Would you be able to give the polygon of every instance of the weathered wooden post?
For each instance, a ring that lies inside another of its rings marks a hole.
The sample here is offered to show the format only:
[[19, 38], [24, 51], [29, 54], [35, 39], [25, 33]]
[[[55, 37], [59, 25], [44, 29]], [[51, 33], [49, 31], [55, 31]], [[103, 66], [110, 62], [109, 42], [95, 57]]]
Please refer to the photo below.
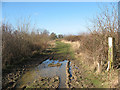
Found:
[[113, 38], [112, 37], [108, 37], [108, 47], [109, 45], [108, 54], [108, 63], [107, 72], [110, 68], [111, 69], [113, 61]]

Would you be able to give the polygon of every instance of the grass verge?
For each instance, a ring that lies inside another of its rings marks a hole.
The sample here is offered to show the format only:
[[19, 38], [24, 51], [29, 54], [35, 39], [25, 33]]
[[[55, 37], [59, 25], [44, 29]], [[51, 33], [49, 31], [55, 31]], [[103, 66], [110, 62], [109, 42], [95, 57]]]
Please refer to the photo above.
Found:
[[74, 52], [71, 48], [71, 46], [72, 45], [68, 44], [58, 41], [56, 41], [56, 47], [51, 50], [54, 52], [54, 58], [52, 59], [60, 59], [65, 60], [65, 59], [69, 60], [70, 58], [70, 60], [73, 59], [74, 59]]
[[82, 69], [85, 71], [83, 73], [85, 77], [86, 81], [84, 82], [87, 86], [88, 83], [90, 83], [96, 88], [114, 88], [114, 85], [111, 83], [115, 83], [111, 80], [114, 80], [117, 76], [116, 72], [115, 74], [116, 71], [111, 70], [111, 72], [102, 72], [98, 74], [97, 75], [94, 71], [90, 70], [90, 69], [87, 65], [83, 64], [80, 60], [78, 60], [81, 66], [82, 66], [81, 70]]

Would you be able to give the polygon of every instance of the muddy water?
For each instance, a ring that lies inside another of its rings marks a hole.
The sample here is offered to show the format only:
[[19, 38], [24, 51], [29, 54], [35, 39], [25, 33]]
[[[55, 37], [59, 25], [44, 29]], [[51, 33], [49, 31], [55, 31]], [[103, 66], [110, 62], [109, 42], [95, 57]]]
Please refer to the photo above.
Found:
[[[22, 76], [20, 80], [19, 79], [16, 87], [18, 88], [19, 87], [23, 88], [21, 87], [23, 87], [30, 84], [31, 83], [32, 83], [40, 76], [44, 77], [48, 77], [59, 76], [60, 80], [59, 88], [65, 88], [66, 87], [65, 82], [66, 84], [66, 63], [69, 61], [65, 60], [63, 61], [55, 60], [51, 60], [47, 59], [47, 60], [41, 63], [41, 64], [34, 68], [29, 71], [28, 71]], [[59, 63], [63, 64], [62, 65], [58, 67], [49, 67], [48, 64], [50, 63], [54, 63], [54, 64]]]

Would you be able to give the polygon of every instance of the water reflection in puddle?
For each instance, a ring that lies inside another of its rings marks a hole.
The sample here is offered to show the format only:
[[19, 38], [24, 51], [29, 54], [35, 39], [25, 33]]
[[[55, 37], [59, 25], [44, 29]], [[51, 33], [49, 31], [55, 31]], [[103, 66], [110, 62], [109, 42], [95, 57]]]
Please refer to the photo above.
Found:
[[[65, 60], [63, 61], [55, 60], [51, 60], [47, 59], [47, 60], [43, 62], [39, 65], [30, 71], [26, 72], [18, 82], [19, 86], [22, 86], [22, 84], [27, 84], [31, 82], [31, 83], [36, 79], [40, 77], [38, 76], [47, 77], [59, 76], [60, 80], [59, 88], [64, 88], [67, 86], [65, 85], [66, 79], [66, 63], [69, 61]], [[53, 64], [61, 63], [62, 65], [58, 67], [50, 67], [47, 65], [51, 63], [55, 63]]]
[[70, 78], [71, 76], [72, 78], [72, 70], [70, 69], [72, 69], [71, 65], [71, 61], [69, 67]]

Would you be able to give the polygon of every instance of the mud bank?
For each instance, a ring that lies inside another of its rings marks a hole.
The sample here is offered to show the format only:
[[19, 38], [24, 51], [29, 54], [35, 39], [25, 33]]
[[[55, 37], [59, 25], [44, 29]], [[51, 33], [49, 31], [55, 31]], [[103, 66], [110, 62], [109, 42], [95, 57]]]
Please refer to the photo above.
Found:
[[55, 77], [40, 77], [31, 84], [23, 87], [26, 87], [26, 89], [33, 88], [58, 88], [59, 84], [60, 80], [59, 82], [59, 77], [57, 76], [53, 76]]
[[[71, 88], [90, 88], [88, 87], [92, 88], [96, 88], [95, 87], [91, 80], [92, 77], [88, 76], [90, 75], [89, 72], [84, 69], [78, 60], [74, 60], [76, 61], [72, 61], [71, 65], [72, 69], [72, 73], [71, 84]], [[96, 82], [97, 82], [97, 81], [96, 80]]]
[[10, 72], [12, 73], [9, 73], [6, 71], [3, 72], [7, 75], [3, 75], [2, 80], [2, 89], [13, 88], [15, 88], [16, 85], [18, 80], [22, 77], [23, 73], [24, 74], [32, 68], [37, 66], [48, 58], [49, 57], [45, 57], [41, 59], [40, 58], [36, 58], [32, 59], [33, 60], [29, 62], [22, 66], [16, 68], [15, 67], [13, 71]]
[[67, 88], [71, 88], [71, 80], [72, 76], [71, 69], [71, 65], [70, 67], [71, 62], [69, 60], [66, 65], [66, 86]]

